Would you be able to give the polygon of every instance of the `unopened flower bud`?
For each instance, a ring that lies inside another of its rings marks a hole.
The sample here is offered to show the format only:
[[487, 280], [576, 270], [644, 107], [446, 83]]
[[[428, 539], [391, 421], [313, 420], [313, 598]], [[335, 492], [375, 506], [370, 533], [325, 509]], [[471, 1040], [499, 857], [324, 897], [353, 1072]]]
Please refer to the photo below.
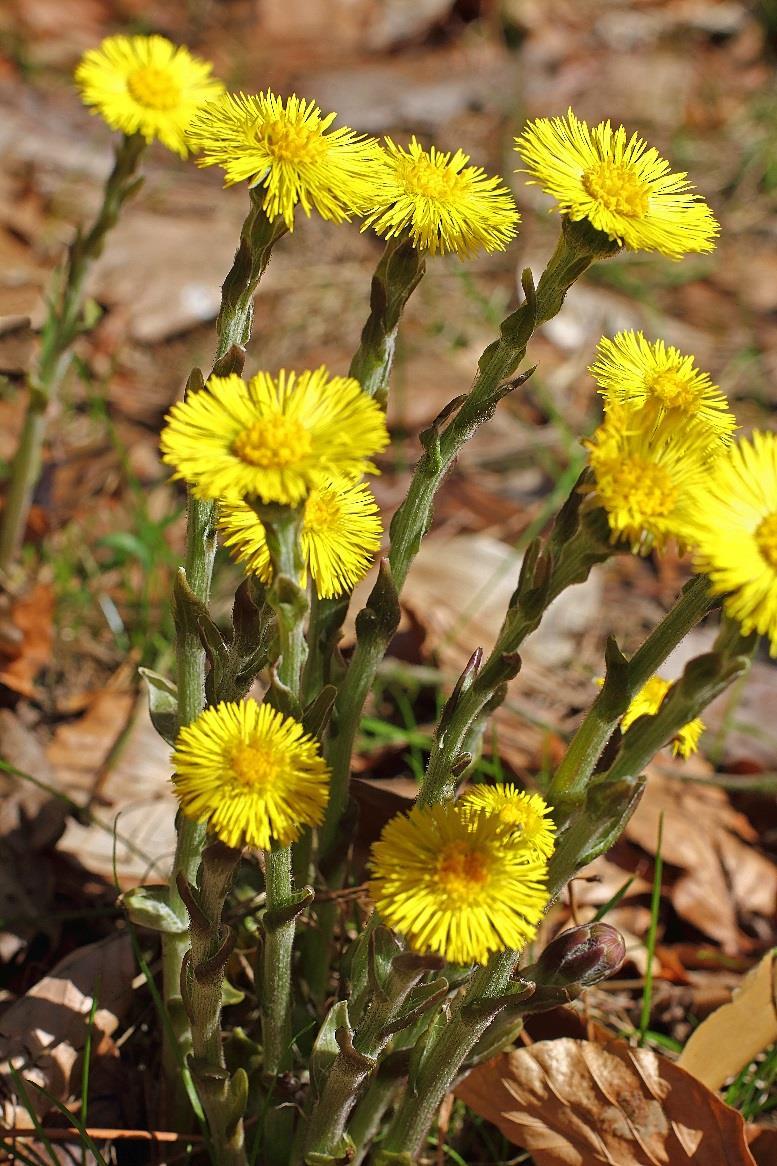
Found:
[[575, 927], [560, 933], [542, 952], [536, 966], [538, 983], [560, 985], [578, 984], [582, 986], [589, 986], [603, 980], [620, 969], [625, 957], [625, 946], [623, 938], [616, 929], [605, 923], [598, 922]]

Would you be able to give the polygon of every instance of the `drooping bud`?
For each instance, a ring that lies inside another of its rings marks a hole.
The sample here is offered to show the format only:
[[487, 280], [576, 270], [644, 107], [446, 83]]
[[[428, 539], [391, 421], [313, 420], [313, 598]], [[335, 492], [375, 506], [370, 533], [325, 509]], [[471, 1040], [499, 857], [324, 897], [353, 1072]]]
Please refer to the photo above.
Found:
[[538, 983], [545, 985], [564, 986], [571, 985], [590, 986], [608, 977], [618, 971], [625, 959], [625, 946], [623, 938], [615, 928], [606, 923], [598, 922], [575, 927], [562, 932], [543, 950], [535, 967]]

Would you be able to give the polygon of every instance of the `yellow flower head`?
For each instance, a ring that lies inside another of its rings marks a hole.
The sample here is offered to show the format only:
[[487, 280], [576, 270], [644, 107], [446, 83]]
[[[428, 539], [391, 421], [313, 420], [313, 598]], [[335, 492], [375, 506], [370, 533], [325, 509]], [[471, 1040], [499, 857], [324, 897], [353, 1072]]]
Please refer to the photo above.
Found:
[[693, 191], [685, 173], [671, 173], [670, 164], [636, 134], [628, 138], [622, 125], [615, 131], [608, 120], [591, 128], [570, 110], [565, 117], [541, 118], [529, 124], [516, 142], [516, 148], [534, 182], [557, 200], [559, 211], [573, 221], [587, 219], [594, 228], [631, 250], [657, 251], [676, 260], [689, 252], [711, 252], [719, 227], [705, 201]]
[[728, 615], [740, 624], [745, 635], [755, 632], [769, 637], [772, 655], [777, 656], [777, 432], [754, 432], [751, 439], [738, 440], [716, 461], [707, 481], [695, 494], [687, 535], [694, 548], [697, 569], [709, 575], [714, 595], [725, 595], [724, 608]]
[[[304, 505], [301, 533], [301, 546], [304, 563], [311, 573], [318, 598], [332, 598], [350, 591], [367, 572], [380, 546], [382, 529], [379, 511], [372, 491], [365, 485], [343, 481], [313, 487]], [[220, 506], [219, 527], [224, 535], [224, 544], [247, 569], [268, 584], [272, 577], [270, 556], [263, 524], [253, 509], [243, 501]]]
[[[649, 679], [640, 691], [634, 696], [621, 720], [621, 730], [625, 733], [629, 726], [641, 716], [653, 716], [658, 712], [667, 693], [672, 686], [668, 681], [656, 675]], [[674, 755], [685, 759], [698, 749], [699, 740], [705, 728], [704, 722], [697, 717], [679, 728], [671, 743]]]
[[547, 859], [552, 855], [555, 845], [555, 824], [550, 816], [551, 809], [540, 795], [524, 792], [511, 783], [501, 784], [491, 785], [480, 784], [472, 787], [462, 797], [459, 804], [473, 811], [485, 811], [498, 817], [502, 824], [539, 857]]
[[205, 387], [172, 407], [160, 440], [164, 461], [175, 468], [175, 477], [187, 480], [198, 498], [234, 501], [253, 495], [264, 501], [297, 505], [312, 487], [337, 478], [359, 478], [366, 472], [378, 473], [369, 458], [387, 446], [388, 438], [384, 413], [352, 377], [329, 377], [324, 367], [299, 374], [281, 371], [276, 379], [262, 371], [247, 382], [236, 375], [210, 378]]
[[485, 963], [492, 952], [521, 948], [534, 936], [548, 900], [546, 862], [524, 845], [516, 844], [514, 830], [505, 828], [498, 814], [475, 813], [457, 804], [415, 808], [390, 820], [372, 851], [370, 893], [382, 921], [405, 936], [414, 951], [435, 953], [456, 964]]
[[264, 210], [271, 220], [281, 216], [289, 230], [293, 230], [295, 208], [299, 205], [308, 217], [313, 209], [323, 218], [339, 223], [366, 209], [372, 200], [376, 175], [380, 168], [381, 151], [375, 139], [363, 137], [345, 126], [327, 133], [337, 114], [324, 115], [316, 104], [293, 95], [285, 100], [269, 90], [260, 95], [228, 94], [200, 112], [189, 129], [189, 142], [200, 152], [199, 166], [221, 165], [228, 185], [248, 180], [251, 187], [265, 188]]
[[603, 423], [585, 443], [588, 449], [588, 459], [595, 478], [594, 485], [586, 489], [592, 503], [606, 509], [613, 542], [626, 539], [635, 553], [646, 554], [654, 547], [660, 551], [671, 537], [683, 540], [693, 504], [692, 490], [704, 484], [712, 459], [709, 431], [696, 424], [681, 424], [668, 417], [655, 424], [643, 412], [612, 405]]
[[286, 846], [298, 838], [304, 826], [315, 826], [322, 822], [328, 796], [329, 772], [315, 740], [303, 731], [301, 724], [264, 704], [249, 702], [223, 702], [202, 712], [195, 721], [179, 731], [173, 756], [175, 792], [187, 817], [204, 824], [228, 846], [238, 849], [245, 845], [267, 849], [274, 843]]
[[110, 128], [128, 135], [140, 134], [149, 142], [156, 139], [173, 152], [183, 157], [188, 153], [186, 130], [195, 113], [204, 105], [217, 99], [224, 89], [221, 82], [211, 77], [212, 65], [190, 54], [186, 48], [174, 45], [162, 36], [116, 36], [107, 37], [99, 47], [86, 52], [75, 71], [75, 79], [83, 101], [102, 117]]
[[453, 155], [439, 151], [433, 146], [427, 152], [413, 136], [406, 150], [386, 138], [385, 171], [377, 184], [372, 206], [363, 228], [373, 227], [379, 235], [389, 238], [408, 232], [415, 247], [431, 254], [453, 252], [462, 257], [471, 255], [481, 248], [487, 251], [503, 250], [516, 234], [520, 217], [510, 193], [499, 177], [488, 177], [481, 168], [467, 165], [470, 157], [459, 150]]
[[696, 368], [693, 356], [682, 354], [676, 347], [668, 346], [660, 339], [651, 344], [641, 332], [621, 331], [612, 338], [602, 337], [597, 348], [597, 358], [589, 369], [596, 381], [607, 408], [614, 402], [635, 409], [647, 408], [656, 420], [668, 416], [680, 425], [689, 420], [699, 422], [726, 442], [737, 427], [726, 397], [707, 375]]

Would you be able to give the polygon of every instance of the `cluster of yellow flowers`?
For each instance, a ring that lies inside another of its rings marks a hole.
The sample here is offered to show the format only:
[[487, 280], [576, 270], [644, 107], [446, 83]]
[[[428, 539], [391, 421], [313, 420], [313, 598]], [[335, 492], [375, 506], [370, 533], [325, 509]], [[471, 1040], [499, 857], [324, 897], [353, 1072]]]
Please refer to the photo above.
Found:
[[[259, 194], [266, 217], [293, 231], [297, 210], [338, 223], [356, 216], [386, 239], [407, 238], [420, 252], [466, 255], [506, 248], [521, 220], [508, 187], [469, 162], [468, 155], [424, 148], [413, 136], [406, 147], [359, 135], [298, 96], [229, 94], [210, 75], [210, 66], [160, 37], [115, 37], [86, 54], [75, 75], [84, 100], [115, 129], [159, 141], [182, 156], [193, 152], [199, 166], [222, 166], [227, 184], [246, 182]], [[591, 477], [586, 504], [606, 509], [614, 541], [626, 541], [638, 554], [662, 547], [671, 536], [692, 549], [696, 561], [743, 630], [767, 634], [777, 654], [777, 435], [756, 433], [751, 440], [732, 440], [736, 424], [723, 393], [677, 349], [631, 331], [601, 341], [591, 370], [604, 400], [604, 421], [587, 443]], [[384, 413], [355, 379], [314, 371], [218, 377], [171, 409], [161, 441], [164, 459], [199, 498], [218, 500], [224, 542], [250, 571], [269, 583], [271, 566], [266, 534], [254, 506], [276, 504], [301, 508], [303, 556], [319, 597], [342, 595], [364, 575], [381, 542], [381, 525], [375, 498], [362, 480], [389, 441]], [[547, 865], [555, 840], [545, 801], [509, 786], [478, 787], [451, 805], [415, 808], [391, 821], [373, 850], [370, 890], [379, 912], [416, 950], [437, 952], [455, 962], [485, 961], [492, 952], [521, 946], [532, 937], [547, 903]], [[328, 794], [328, 772], [317, 743], [292, 719], [249, 701], [211, 707], [179, 734], [174, 756], [176, 789], [184, 810], [233, 847], [287, 845], [322, 820]], [[657, 251], [672, 258], [712, 250], [719, 227], [702, 198], [643, 140], [605, 122], [591, 128], [569, 114], [530, 123], [515, 143], [530, 179], [552, 196], [565, 219], [582, 221], [625, 248]], [[633, 702], [623, 723], [657, 710], [669, 684], [655, 677]], [[694, 747], [702, 727], [695, 721], [682, 730], [674, 746], [685, 755]]]
[[772, 652], [777, 655], [777, 433], [755, 431], [750, 438], [731, 438], [737, 427], [725, 396], [695, 364], [693, 358], [660, 341], [651, 344], [642, 334], [628, 331], [600, 340], [596, 359], [590, 368], [604, 400], [604, 422], [586, 443], [593, 481], [582, 488], [589, 493], [589, 503], [606, 509], [614, 541], [626, 540], [634, 552], [643, 553], [662, 548], [672, 538], [692, 552], [696, 569], [709, 576], [714, 594], [725, 596], [724, 607], [746, 634], [756, 632], [769, 638]]

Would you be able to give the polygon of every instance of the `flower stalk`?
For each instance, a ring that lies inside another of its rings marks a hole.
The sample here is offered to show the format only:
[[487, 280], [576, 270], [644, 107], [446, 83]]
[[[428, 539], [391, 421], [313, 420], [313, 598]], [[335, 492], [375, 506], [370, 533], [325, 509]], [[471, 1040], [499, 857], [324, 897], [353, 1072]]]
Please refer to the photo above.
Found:
[[394, 358], [400, 317], [410, 297], [425, 273], [425, 257], [406, 236], [401, 235], [388, 241], [372, 278], [370, 297], [370, 313], [363, 329], [359, 346], [351, 362], [349, 374], [360, 382], [365, 392], [374, 397], [385, 409], [387, 400], [389, 380]]
[[[313, 898], [312, 888], [294, 893], [291, 846], [277, 846], [265, 852], [266, 910], [262, 920], [265, 934], [262, 955], [262, 1024], [264, 1071], [266, 1078], [273, 1079], [292, 1066], [291, 1008], [292, 1004], [292, 963], [296, 918]], [[300, 541], [300, 512], [285, 506], [256, 506], [265, 527], [273, 571], [273, 582], [267, 593], [267, 601], [276, 613], [279, 645], [276, 679], [270, 698], [281, 711], [297, 717], [301, 715], [301, 683], [307, 648], [304, 633], [304, 620], [307, 609], [307, 595], [298, 583], [303, 565]]]
[[[199, 606], [208, 604], [216, 542], [216, 503], [198, 499], [188, 490], [186, 549], [184, 576], [195, 603], [176, 605], [178, 705], [179, 725], [189, 725], [205, 707], [206, 656], [198, 625]], [[254, 293], [270, 259], [272, 247], [285, 232], [284, 224], [269, 221], [252, 191], [249, 211], [243, 224], [239, 246], [222, 289], [222, 303], [217, 324], [217, 343], [213, 373], [224, 376], [242, 371], [244, 346], [250, 335]], [[181, 923], [181, 930], [163, 934], [163, 996], [178, 1049], [165, 1042], [163, 1062], [174, 1109], [181, 1113], [185, 1104], [181, 1095], [178, 1071], [179, 1060], [185, 1058], [191, 1046], [189, 1027], [181, 1005], [180, 988], [181, 966], [189, 944], [186, 907], [178, 892], [181, 878], [192, 885], [196, 880], [206, 833], [202, 826], [179, 813], [177, 821], [176, 848], [169, 886], [169, 906]], [[204, 382], [197, 370], [187, 382], [187, 392], [197, 392]]]
[[[549, 865], [549, 888], [553, 899], [576, 871], [607, 849], [621, 833], [641, 795], [644, 784], [639, 778], [642, 768], [668, 740], [747, 668], [756, 644], [755, 637], [742, 637], [735, 625], [725, 623], [712, 652], [691, 661], [655, 716], [641, 718], [627, 731], [618, 754], [607, 770], [576, 790], [576, 802], [565, 802], [560, 814], [558, 845]], [[476, 973], [449, 1024], [432, 1040], [413, 1091], [409, 1091], [396, 1113], [377, 1161], [385, 1166], [397, 1160], [390, 1155], [404, 1154], [409, 1162], [418, 1153], [441, 1102], [463, 1064], [500, 1011], [488, 1012], [488, 1000], [511, 1008], [508, 991], [521, 953], [514, 951], [497, 954]], [[708, 582], [701, 577], [692, 581], [668, 615], [636, 654], [629, 683], [636, 690], [710, 607]], [[629, 698], [617, 697], [624, 709]]]
[[362, 1018], [354, 1033], [347, 1021], [336, 1029], [335, 1038], [339, 1051], [327, 1075], [324, 1087], [314, 1106], [307, 1124], [305, 1155], [328, 1155], [335, 1157], [352, 1149], [345, 1137], [349, 1117], [367, 1082], [373, 1074], [393, 1034], [412, 1023], [422, 1011], [431, 1007], [447, 994], [448, 984], [445, 978], [425, 986], [421, 1007], [405, 1008], [411, 992], [427, 972], [440, 970], [443, 961], [435, 957], [425, 957], [403, 952], [389, 930], [380, 926], [372, 931], [369, 941], [368, 964], [372, 994]]
[[523, 272], [524, 303], [502, 322], [500, 336], [481, 355], [475, 384], [469, 393], [454, 400], [420, 436], [424, 451], [414, 473], [407, 496], [397, 511], [390, 527], [391, 544], [387, 568], [357, 619], [357, 644], [349, 667], [338, 693], [327, 755], [332, 771], [332, 789], [327, 816], [321, 835], [321, 848], [324, 853], [332, 846], [346, 804], [352, 750], [364, 704], [398, 621], [398, 598], [412, 562], [431, 523], [432, 509], [437, 490], [462, 446], [493, 413], [499, 401], [526, 378], [513, 379], [535, 328], [557, 314], [571, 285], [597, 259], [617, 253], [618, 246], [585, 224], [565, 222], [558, 244], [535, 290], [530, 271]]
[[687, 634], [708, 612], [713, 604], [707, 578], [697, 575], [688, 583], [671, 609], [627, 663], [613, 641], [607, 647], [605, 681], [590, 709], [576, 731], [552, 780], [548, 793], [549, 800], [562, 811], [582, 796], [604, 748], [633, 696], [656, 671]]
[[122, 136], [116, 144], [114, 163], [104, 188], [101, 204], [93, 223], [85, 233], [79, 230], [70, 246], [58, 280], [58, 290], [50, 299], [41, 337], [41, 347], [36, 366], [28, 381], [29, 396], [21, 438], [12, 466], [0, 528], [0, 577], [9, 571], [21, 545], [35, 488], [40, 476], [47, 421], [72, 360], [72, 347], [77, 337], [94, 325], [99, 313], [85, 313], [83, 306], [84, 286], [92, 265], [102, 252], [108, 233], [115, 225], [124, 205], [143, 183], [137, 171], [145, 146], [144, 137], [134, 134]]
[[224, 902], [241, 854], [215, 841], [203, 852], [199, 874], [199, 885], [195, 888], [179, 876], [179, 892], [189, 912], [191, 947], [182, 965], [181, 988], [185, 1008], [191, 1025], [192, 1043], [191, 1072], [206, 1115], [216, 1161], [225, 1166], [247, 1166], [242, 1119], [248, 1092], [248, 1077], [242, 1068], [231, 1075], [225, 1064], [220, 1023], [224, 971], [235, 942], [234, 931], [222, 922]]

